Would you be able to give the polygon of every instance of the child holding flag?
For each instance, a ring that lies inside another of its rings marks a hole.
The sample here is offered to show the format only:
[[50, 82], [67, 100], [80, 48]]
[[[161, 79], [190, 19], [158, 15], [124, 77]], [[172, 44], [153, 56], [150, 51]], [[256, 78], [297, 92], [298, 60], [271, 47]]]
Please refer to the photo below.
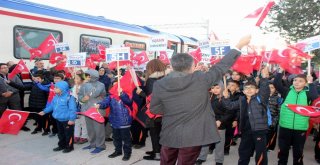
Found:
[[131, 111], [132, 109], [132, 101], [129, 97], [124, 91], [123, 93], [121, 87], [120, 90], [120, 95], [119, 97], [117, 93], [111, 93], [110, 91], [110, 97], [109, 95], [106, 99], [99, 103], [97, 103], [96, 108], [104, 109], [110, 107], [110, 111], [109, 120], [113, 129], [113, 141], [115, 148], [115, 152], [108, 156], [110, 158], [114, 158], [118, 156], [122, 155], [122, 146], [124, 151], [124, 155], [122, 159], [123, 161], [127, 161], [130, 159], [132, 151], [131, 140], [130, 129], [132, 121]]
[[43, 116], [45, 114], [53, 111], [52, 116], [57, 120], [58, 132], [58, 139], [59, 137], [58, 147], [54, 148], [53, 151], [59, 151], [63, 150], [63, 153], [67, 153], [71, 152], [74, 148], [73, 149], [74, 133], [74, 125], [76, 117], [76, 110], [77, 110], [75, 98], [70, 95], [68, 83], [64, 81], [60, 81], [55, 84], [55, 88], [54, 90], [56, 94], [53, 99], [51, 104], [50, 104], [42, 111], [38, 114]]

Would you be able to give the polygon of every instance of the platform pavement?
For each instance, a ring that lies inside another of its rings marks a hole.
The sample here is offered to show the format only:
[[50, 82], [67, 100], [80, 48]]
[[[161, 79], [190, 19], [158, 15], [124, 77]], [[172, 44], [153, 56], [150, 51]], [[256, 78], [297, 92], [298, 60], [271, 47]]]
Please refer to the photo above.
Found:
[[[41, 136], [41, 132], [35, 135], [32, 135], [28, 132], [20, 131], [19, 135], [15, 136], [11, 135], [0, 134], [0, 165], [72, 165], [134, 165], [160, 165], [159, 161], [147, 161], [142, 159], [146, 150], [150, 152], [151, 148], [150, 138], [147, 138], [147, 146], [141, 149], [133, 149], [133, 153], [131, 159], [126, 162], [122, 161], [122, 156], [111, 159], [106, 156], [110, 154], [114, 151], [114, 149], [112, 142], [106, 142], [107, 148], [106, 150], [98, 154], [93, 155], [87, 150], [80, 149], [88, 144], [88, 143], [80, 145], [75, 144], [75, 150], [69, 153], [65, 154], [61, 152], [53, 152], [52, 150], [57, 144], [58, 140], [56, 136], [51, 138], [47, 136]], [[309, 165], [317, 165], [314, 159], [313, 149], [314, 143], [310, 136], [305, 147], [304, 158], [304, 164]], [[238, 159], [237, 146], [232, 146], [229, 156], [225, 156], [224, 165], [236, 165]], [[276, 157], [277, 151], [272, 151], [268, 153], [269, 165], [276, 165]], [[202, 165], [210, 165], [214, 164], [214, 154], [208, 156], [208, 160]], [[33, 129], [35, 128], [32, 125], [33, 121], [29, 121], [28, 126]], [[290, 151], [289, 165], [292, 164], [292, 155]], [[255, 165], [253, 157], [249, 165]]]

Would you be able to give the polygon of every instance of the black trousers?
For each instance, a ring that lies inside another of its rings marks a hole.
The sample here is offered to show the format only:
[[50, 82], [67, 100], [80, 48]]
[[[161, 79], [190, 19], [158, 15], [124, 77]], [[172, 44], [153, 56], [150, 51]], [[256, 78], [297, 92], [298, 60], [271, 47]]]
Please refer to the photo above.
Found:
[[232, 124], [228, 124], [226, 127], [225, 139], [224, 150], [225, 152], [229, 152], [230, 151], [230, 147], [232, 143], [232, 138], [233, 140], [235, 128], [232, 127]]
[[16, 93], [11, 96], [12, 97], [7, 98], [1, 97], [0, 104], [0, 119], [4, 111], [8, 108], [14, 110], [22, 110], [20, 103], [20, 97], [18, 93]]
[[138, 122], [139, 121], [133, 120], [131, 126], [132, 143], [133, 145], [137, 144], [138, 145], [145, 145], [146, 137], [147, 133], [146, 129]]
[[120, 129], [113, 128], [113, 143], [115, 147], [115, 152], [120, 153], [122, 153], [122, 148], [123, 150], [125, 155], [131, 155], [132, 151], [132, 148], [130, 134], [130, 127], [126, 128], [118, 128]]
[[314, 149], [315, 157], [316, 160], [320, 160], [320, 132], [317, 132], [315, 139], [315, 145]]
[[57, 120], [58, 136], [59, 140], [58, 142], [58, 146], [62, 148], [68, 148], [73, 149], [74, 139], [74, 125], [68, 125], [68, 121], [64, 121], [62, 122]]
[[161, 146], [159, 142], [160, 140], [160, 134], [162, 125], [161, 122], [162, 121], [161, 118], [156, 118], [158, 119], [153, 120], [154, 124], [154, 127], [150, 127], [150, 135], [152, 144], [152, 148], [154, 153], [160, 153], [161, 149]]
[[296, 165], [303, 165], [303, 152], [304, 146], [306, 139], [306, 131], [295, 130], [284, 128], [280, 126], [279, 129], [279, 134], [278, 143], [279, 147], [278, 160], [278, 165], [287, 165], [290, 147], [292, 144], [293, 152], [293, 164]]
[[278, 126], [274, 127], [268, 129], [267, 140], [267, 149], [270, 150], [274, 150], [276, 145], [277, 137]]
[[[57, 122], [57, 120], [52, 116], [52, 112], [47, 115], [49, 115], [48, 119], [49, 117], [49, 125], [52, 125], [52, 133], [58, 133]], [[50, 132], [50, 127], [49, 130]]]
[[266, 149], [267, 137], [266, 139], [267, 134], [267, 130], [265, 131], [250, 131], [242, 132], [241, 140], [240, 145], [238, 149], [239, 157], [238, 165], [248, 165], [250, 161], [250, 158], [253, 154], [255, 150], [255, 160], [256, 164], [261, 165], [268, 165], [267, 153]]

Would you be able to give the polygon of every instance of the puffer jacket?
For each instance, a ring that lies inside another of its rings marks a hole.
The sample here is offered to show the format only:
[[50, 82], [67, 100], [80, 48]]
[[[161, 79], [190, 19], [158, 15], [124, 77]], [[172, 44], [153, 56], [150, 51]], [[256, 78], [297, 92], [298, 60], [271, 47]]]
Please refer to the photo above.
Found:
[[69, 87], [68, 83], [64, 81], [60, 81], [55, 84], [55, 88], [59, 88], [62, 92], [61, 95], [55, 95], [51, 103], [43, 110], [45, 114], [53, 111], [53, 114], [52, 114], [55, 119], [59, 121], [75, 121], [77, 115], [76, 114], [77, 109], [76, 104], [75, 98], [69, 94]]
[[85, 73], [89, 74], [91, 77], [90, 81], [82, 85], [79, 90], [78, 97], [79, 101], [80, 101], [87, 95], [89, 96], [89, 100], [83, 103], [81, 107], [81, 111], [83, 112], [87, 111], [90, 107], [94, 106], [94, 104], [99, 102], [103, 100], [105, 98], [106, 94], [106, 92], [104, 84], [98, 81], [99, 77], [99, 75], [98, 71], [94, 70], [87, 70]]
[[[268, 80], [264, 78], [260, 79], [260, 84], [259, 93], [251, 97], [251, 98], [248, 104], [246, 97], [247, 96], [240, 96], [239, 100], [231, 102], [231, 100], [229, 99], [222, 99], [223, 105], [229, 110], [233, 110], [240, 109], [240, 120], [239, 118], [240, 123], [239, 125], [240, 131], [244, 131], [246, 129], [244, 124], [242, 123], [246, 123], [245, 119], [245, 115], [248, 115], [249, 119], [250, 126], [252, 131], [255, 131], [268, 130], [268, 122], [266, 106], [268, 103], [269, 96], [270, 94], [270, 90], [268, 84]], [[257, 97], [259, 97], [260, 101], [259, 102]]]
[[50, 86], [50, 82], [49, 82], [45, 80], [41, 83], [33, 83], [33, 85], [31, 87], [31, 92], [29, 98], [29, 107], [35, 108], [39, 108], [41, 109], [46, 107], [49, 91]]
[[96, 103], [100, 105], [99, 109], [104, 109], [110, 107], [109, 122], [110, 120], [111, 126], [111, 127], [116, 128], [127, 128], [131, 126], [132, 120], [132, 101], [128, 96], [128, 95], [123, 92], [120, 96], [120, 100], [118, 100], [111, 96], [109, 96], [104, 100], [102, 102]]

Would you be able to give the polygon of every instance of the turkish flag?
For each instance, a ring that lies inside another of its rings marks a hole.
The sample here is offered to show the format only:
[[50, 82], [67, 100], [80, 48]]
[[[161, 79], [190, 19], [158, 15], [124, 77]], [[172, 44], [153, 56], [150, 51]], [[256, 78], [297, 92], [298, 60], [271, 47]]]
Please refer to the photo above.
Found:
[[306, 44], [304, 43], [299, 43], [295, 45], [288, 45], [288, 48], [292, 50], [292, 52], [296, 54], [300, 57], [306, 58], [308, 59], [313, 58], [308, 54], [303, 52], [303, 51], [306, 46]]
[[133, 59], [136, 54], [135, 53], [131, 48], [130, 50], [130, 59]]
[[96, 64], [94, 62], [91, 57], [87, 58], [86, 57], [86, 61], [85, 66], [89, 68], [94, 69], [96, 68]]
[[[119, 61], [119, 67], [128, 65], [133, 66], [132, 62], [129, 60], [122, 60], [124, 61]], [[108, 68], [112, 70], [116, 68], [117, 68], [117, 61], [113, 61], [111, 62], [110, 62], [108, 66], [110, 67]]]
[[24, 124], [29, 114], [29, 112], [13, 110], [7, 109], [3, 114], [0, 120], [0, 133], [17, 135]]
[[195, 50], [188, 53], [193, 57], [195, 64], [199, 63], [202, 59], [202, 55], [200, 47], [199, 47]]
[[105, 56], [106, 54], [106, 46], [101, 44], [100, 43], [97, 47], [99, 54], [100, 55]]
[[25, 64], [23, 60], [20, 60], [13, 70], [12, 71], [12, 72], [8, 74], [8, 78], [11, 79], [16, 75], [23, 72], [29, 72], [29, 70]]
[[264, 8], [257, 22], [256, 21], [256, 26], [260, 26], [263, 21], [266, 17], [272, 7], [274, 6], [275, 2], [272, 0], [270, 0], [266, 6]]
[[288, 104], [287, 107], [294, 112], [303, 116], [312, 117], [320, 117], [320, 112], [318, 108], [313, 106], [305, 106], [293, 104]]
[[320, 97], [319, 97], [313, 101], [311, 105], [316, 107], [320, 107]]
[[141, 53], [134, 55], [131, 59], [131, 60], [136, 61], [137, 61], [137, 64], [140, 65], [145, 63], [149, 61], [148, 57], [145, 51], [142, 51]]
[[66, 58], [63, 54], [57, 53], [53, 53], [50, 55], [49, 62], [50, 64], [54, 64], [58, 62], [59, 61], [66, 59]]
[[49, 103], [49, 105], [52, 101], [55, 95], [54, 89], [54, 85], [52, 82], [50, 86], [49, 93], [47, 103]]
[[257, 9], [253, 12], [247, 15], [245, 18], [258, 18], [262, 12], [264, 8], [265, 7], [261, 7]]
[[165, 64], [170, 64], [170, 60], [169, 59], [166, 51], [160, 51], [159, 60], [160, 60]]
[[104, 117], [99, 113], [98, 109], [94, 108], [96, 107], [92, 107], [87, 110], [88, 111], [82, 112], [77, 112], [77, 114], [83, 115], [88, 117], [98, 122], [99, 123], [104, 123], [105, 121]]
[[41, 55], [45, 55], [49, 53], [53, 50], [54, 50], [56, 42], [57, 43], [58, 43], [54, 36], [53, 36], [51, 32], [40, 45], [38, 48], [42, 53], [41, 54]]
[[[129, 97], [130, 98], [132, 98], [132, 93], [136, 86], [134, 81], [136, 81], [138, 83], [137, 86], [141, 86], [140, 81], [137, 81], [137, 76], [136, 75], [132, 75], [130, 71], [126, 71], [124, 75], [120, 80], [120, 88], [122, 88], [122, 91], [126, 93]], [[109, 93], [118, 99], [120, 98], [117, 98], [118, 94], [118, 83], [116, 83], [110, 88]], [[136, 80], [134, 80], [135, 78]]]
[[240, 56], [233, 65], [232, 68], [232, 70], [242, 73], [246, 75], [251, 74], [253, 72], [253, 68], [252, 64], [253, 58], [252, 56]]
[[292, 74], [302, 74], [303, 72], [301, 68], [301, 67], [293, 65], [285, 61], [284, 62], [279, 64], [284, 70]]
[[90, 54], [90, 57], [92, 61], [95, 61], [100, 62], [106, 59], [103, 59], [101, 55], [99, 54]]
[[214, 65], [220, 61], [222, 59], [217, 56], [211, 56], [210, 60], [210, 64]]
[[66, 62], [64, 61], [59, 63], [54, 67], [55, 69], [56, 70], [65, 70], [66, 66]]
[[261, 66], [262, 58], [261, 56], [255, 55], [254, 54], [253, 59], [251, 65], [253, 66], [253, 70], [255, 70], [259, 71]]
[[29, 49], [30, 57], [30, 61], [31, 61], [35, 58], [41, 58], [42, 56], [42, 51], [37, 48], [31, 48], [33, 49]]

